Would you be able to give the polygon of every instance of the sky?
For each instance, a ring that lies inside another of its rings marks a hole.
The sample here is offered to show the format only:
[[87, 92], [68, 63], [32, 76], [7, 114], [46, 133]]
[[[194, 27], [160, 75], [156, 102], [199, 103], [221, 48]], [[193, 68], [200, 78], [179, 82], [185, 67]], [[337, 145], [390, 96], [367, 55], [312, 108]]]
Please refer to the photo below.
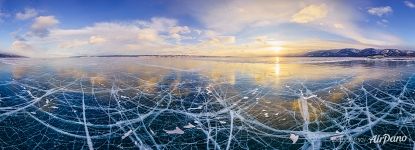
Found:
[[415, 50], [415, 0], [285, 0], [114, 0], [64, 0], [60, 1], [52, 0], [0, 0], [0, 52], [17, 54], [32, 57], [58, 57], [104, 55], [195, 55], [218, 56], [275, 56], [302, 53], [313, 50], [347, 48], [393, 48]]

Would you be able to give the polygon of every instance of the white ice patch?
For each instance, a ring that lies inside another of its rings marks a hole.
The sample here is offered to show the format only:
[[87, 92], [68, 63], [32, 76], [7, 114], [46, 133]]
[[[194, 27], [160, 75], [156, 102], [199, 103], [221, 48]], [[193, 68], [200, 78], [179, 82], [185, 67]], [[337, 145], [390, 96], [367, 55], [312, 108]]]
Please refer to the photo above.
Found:
[[31, 92], [32, 91], [27, 90], [26, 92], [32, 97], [34, 97]]
[[338, 131], [337, 130], [335, 136], [330, 137], [331, 142], [332, 141], [335, 141], [343, 137], [344, 136], [340, 134], [342, 133]]
[[150, 133], [153, 135], [155, 135], [155, 132], [151, 129], [150, 128]]
[[168, 134], [184, 134], [184, 131], [178, 127], [177, 127], [173, 130], [163, 130]]
[[203, 106], [199, 106], [195, 108], [188, 108], [188, 110], [199, 110], [203, 108]]
[[304, 99], [310, 99], [318, 96], [316, 95], [310, 95], [312, 96], [304, 97]]
[[205, 94], [211, 94], [213, 92], [208, 88], [210, 87], [206, 87], [206, 89], [207, 93]]
[[291, 134], [290, 135], [290, 139], [291, 139], [293, 143], [291, 144], [295, 144], [298, 140], [299, 139], [299, 135]]
[[120, 138], [124, 139], [132, 134], [133, 131], [131, 130], [127, 131], [129, 132], [124, 133], [124, 135]]
[[194, 124], [188, 123], [189, 124], [183, 127], [188, 129], [189, 128], [194, 128], [196, 126], [192, 125]]

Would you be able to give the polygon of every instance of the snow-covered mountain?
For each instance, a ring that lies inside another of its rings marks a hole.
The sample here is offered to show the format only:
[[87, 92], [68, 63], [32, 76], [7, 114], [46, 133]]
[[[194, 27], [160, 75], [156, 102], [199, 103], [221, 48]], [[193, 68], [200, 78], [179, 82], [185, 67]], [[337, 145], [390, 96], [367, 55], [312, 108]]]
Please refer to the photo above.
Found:
[[345, 48], [347, 49], [342, 49], [324, 50], [314, 51], [304, 54], [304, 56], [311, 57], [366, 57], [371, 56], [382, 55], [386, 57], [415, 57], [415, 51], [408, 50], [390, 49], [379, 49], [371, 48], [361, 49]]

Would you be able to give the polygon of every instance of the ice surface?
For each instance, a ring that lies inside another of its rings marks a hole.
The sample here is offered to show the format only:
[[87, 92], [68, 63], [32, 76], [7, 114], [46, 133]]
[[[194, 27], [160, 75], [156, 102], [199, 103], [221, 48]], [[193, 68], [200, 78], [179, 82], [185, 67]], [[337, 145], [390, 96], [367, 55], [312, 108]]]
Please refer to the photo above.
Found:
[[[276, 65], [273, 61], [253, 60], [249, 63], [233, 61], [220, 61], [192, 59], [140, 58], [121, 58], [107, 61], [114, 58], [91, 58], [87, 59], [53, 60], [10, 60], [0, 64], [0, 146], [4, 149], [234, 149], [385, 149], [397, 148], [402, 149], [415, 149], [413, 138], [415, 134], [415, 97], [414, 60], [344, 60], [339, 61], [327, 60], [294, 60]], [[386, 133], [393, 135], [405, 135], [409, 138], [407, 142], [379, 144], [369, 143], [368, 139], [375, 135], [382, 135]], [[96, 65], [103, 62], [112, 64], [102, 66]]]

